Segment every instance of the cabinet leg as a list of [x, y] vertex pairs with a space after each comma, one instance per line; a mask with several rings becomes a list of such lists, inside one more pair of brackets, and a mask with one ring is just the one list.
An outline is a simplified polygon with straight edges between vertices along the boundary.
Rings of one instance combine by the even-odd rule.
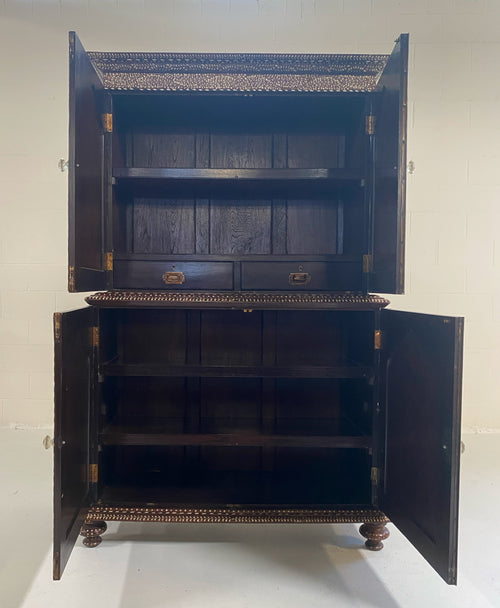
[[91, 548], [96, 547], [100, 544], [102, 540], [101, 535], [105, 532], [107, 528], [107, 524], [103, 521], [94, 521], [90, 523], [84, 523], [79, 534], [84, 537], [83, 544], [87, 547]]
[[361, 525], [359, 531], [362, 536], [367, 539], [365, 543], [366, 548], [373, 551], [380, 551], [384, 546], [382, 541], [389, 537], [390, 533], [385, 523], [366, 523]]

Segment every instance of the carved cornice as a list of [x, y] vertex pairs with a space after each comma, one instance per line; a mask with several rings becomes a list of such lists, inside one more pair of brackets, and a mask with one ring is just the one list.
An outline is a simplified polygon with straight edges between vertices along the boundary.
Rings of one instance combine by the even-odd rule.
[[373, 509], [318, 509], [301, 507], [293, 508], [222, 507], [204, 508], [174, 507], [129, 507], [107, 506], [93, 506], [89, 512], [86, 520], [87, 524], [97, 521], [161, 522], [180, 523], [385, 523], [389, 521], [383, 512]]
[[271, 54], [234, 54], [146, 53], [113, 53], [91, 52], [89, 56], [101, 75], [105, 88], [113, 90], [188, 91], [295, 92], [368, 92], [374, 90], [389, 55]]
[[389, 304], [388, 300], [376, 295], [351, 293], [347, 292], [337, 293], [287, 293], [265, 292], [208, 292], [198, 293], [153, 291], [149, 292], [135, 291], [110, 291], [96, 293], [85, 298], [86, 302], [91, 305], [101, 307], [132, 307], [136, 306], [169, 307], [197, 307], [206, 308], [211, 307], [245, 309], [295, 308], [314, 309], [338, 309], [373, 310], [385, 307]]

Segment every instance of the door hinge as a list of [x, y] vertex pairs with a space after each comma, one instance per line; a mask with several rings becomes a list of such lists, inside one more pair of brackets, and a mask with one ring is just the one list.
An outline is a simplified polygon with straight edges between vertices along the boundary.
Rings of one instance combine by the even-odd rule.
[[113, 252], [106, 252], [106, 270], [108, 271], [112, 271], [113, 269]]
[[373, 264], [373, 256], [370, 254], [367, 254], [363, 255], [363, 273], [368, 273], [372, 272]]
[[55, 342], [60, 342], [61, 338], [61, 317], [62, 317], [61, 313], [55, 313], [54, 316], [54, 338]]
[[102, 114], [102, 119], [103, 129], [105, 133], [112, 133], [113, 131], [113, 115], [110, 113], [104, 113], [106, 114]]
[[92, 483], [97, 483], [98, 481], [98, 464], [90, 464], [89, 467], [89, 482]]
[[375, 467], [372, 467], [371, 470], [371, 481], [373, 485], [378, 485], [380, 479], [379, 468]]
[[91, 328], [91, 343], [92, 347], [98, 347], [99, 345], [99, 328], [96, 326], [92, 327]]
[[68, 291], [73, 292], [75, 291], [75, 271], [74, 266], [69, 266], [68, 271]]
[[375, 127], [376, 119], [375, 115], [371, 114], [365, 116], [365, 131], [367, 135], [374, 135], [375, 131]]
[[374, 350], [378, 350], [382, 349], [382, 341], [383, 337], [382, 330], [378, 329], [374, 331]]

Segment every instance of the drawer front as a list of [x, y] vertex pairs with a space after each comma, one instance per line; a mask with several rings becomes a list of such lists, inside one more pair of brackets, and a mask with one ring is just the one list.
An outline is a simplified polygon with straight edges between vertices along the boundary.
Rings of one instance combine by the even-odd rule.
[[182, 262], [154, 261], [138, 261], [116, 260], [114, 267], [114, 287], [121, 289], [188, 290], [233, 290], [233, 262]]
[[304, 291], [318, 290], [333, 291], [359, 291], [363, 288], [361, 283], [362, 273], [361, 263], [356, 262], [246, 262], [242, 264], [242, 289], [255, 290], [271, 290]]

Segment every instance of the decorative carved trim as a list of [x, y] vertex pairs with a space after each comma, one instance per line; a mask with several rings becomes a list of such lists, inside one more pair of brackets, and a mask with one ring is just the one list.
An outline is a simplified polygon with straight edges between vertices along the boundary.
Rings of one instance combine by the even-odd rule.
[[375, 524], [386, 524], [389, 520], [382, 512], [374, 509], [317, 509], [300, 507], [294, 508], [217, 507], [209, 508], [165, 507], [137, 507], [93, 506], [87, 516], [86, 523], [91, 524], [96, 521], [162, 522], [177, 523], [354, 523], [365, 522]]
[[94, 52], [87, 53], [97, 68], [103, 72], [132, 72], [141, 71], [145, 72], [198, 73], [263, 73], [304, 74], [302, 73], [376, 75], [383, 70], [389, 57], [385, 54], [324, 54], [272, 53], [173, 53], [123, 52]]
[[286, 293], [264, 292], [211, 292], [199, 293], [154, 291], [150, 292], [128, 291], [110, 291], [96, 293], [85, 298], [86, 302], [91, 305], [101, 307], [154, 306], [162, 306], [220, 307], [250, 309], [254, 308], [293, 307], [339, 309], [378, 309], [389, 305], [389, 300], [376, 295], [351, 293]]
[[210, 91], [322, 92], [368, 92], [374, 89], [388, 59], [388, 55], [268, 54], [230, 54], [150, 53], [124, 53], [90, 52], [89, 56], [96, 67], [100, 71], [105, 88], [117, 90]]

